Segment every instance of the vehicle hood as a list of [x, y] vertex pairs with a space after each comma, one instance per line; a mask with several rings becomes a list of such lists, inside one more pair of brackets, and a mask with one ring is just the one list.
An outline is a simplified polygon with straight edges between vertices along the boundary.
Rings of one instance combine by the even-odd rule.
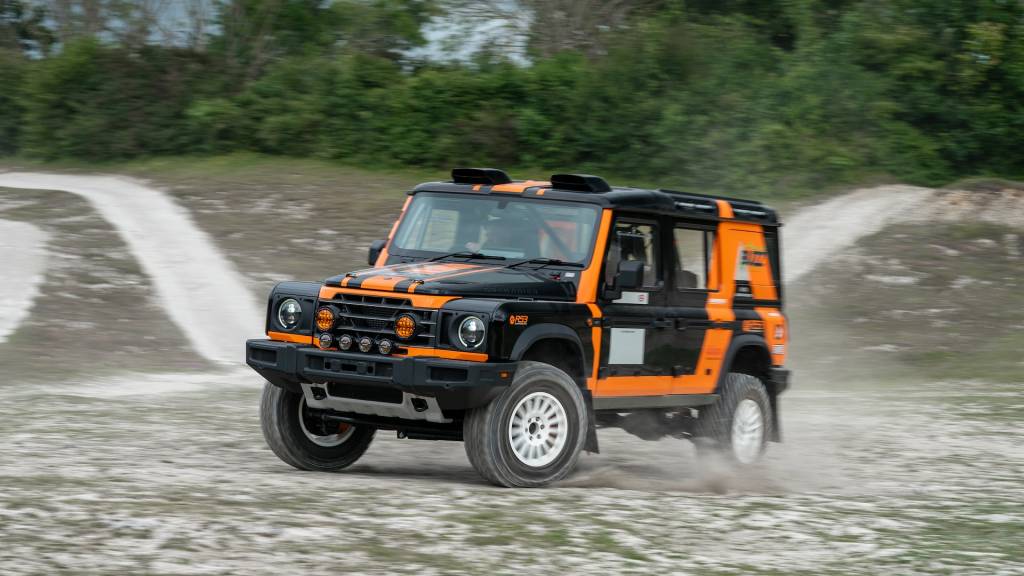
[[534, 270], [521, 268], [509, 269], [502, 264], [459, 262], [418, 262], [366, 269], [329, 278], [324, 283], [329, 286], [423, 294], [488, 297], [527, 298], [566, 300], [574, 300], [579, 271], [567, 272], [549, 269]]

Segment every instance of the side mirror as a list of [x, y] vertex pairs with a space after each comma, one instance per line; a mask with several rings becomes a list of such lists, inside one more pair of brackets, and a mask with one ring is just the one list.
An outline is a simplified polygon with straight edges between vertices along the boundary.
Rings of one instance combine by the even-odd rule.
[[635, 290], [640, 288], [643, 282], [644, 268], [644, 262], [639, 260], [623, 260], [619, 262], [615, 283], [618, 290]]
[[368, 263], [370, 266], [374, 266], [387, 243], [387, 240], [375, 240], [370, 245], [368, 253]]

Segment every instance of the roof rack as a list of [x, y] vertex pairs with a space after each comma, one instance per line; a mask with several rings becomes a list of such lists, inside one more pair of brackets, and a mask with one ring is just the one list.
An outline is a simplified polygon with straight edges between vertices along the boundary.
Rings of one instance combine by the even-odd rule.
[[453, 182], [459, 184], [474, 184], [491, 185], [504, 184], [512, 182], [511, 178], [503, 170], [491, 168], [454, 168], [451, 173]]
[[714, 202], [707, 200], [698, 200], [692, 201], [676, 200], [674, 202], [674, 206], [677, 210], [694, 211], [692, 212], [716, 213], [717, 207]]
[[598, 176], [583, 174], [555, 174], [550, 177], [551, 188], [558, 189], [585, 192], [597, 193], [610, 192], [611, 188], [605, 180]]
[[680, 195], [700, 197], [712, 199], [719, 199], [734, 202], [739, 202], [758, 205], [762, 204], [760, 201], [744, 199], [699, 193], [674, 190], [662, 188], [657, 189], [665, 193]]

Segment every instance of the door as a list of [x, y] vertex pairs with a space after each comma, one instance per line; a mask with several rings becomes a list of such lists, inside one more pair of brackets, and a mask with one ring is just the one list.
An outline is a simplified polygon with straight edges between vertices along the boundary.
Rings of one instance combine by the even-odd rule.
[[[639, 396], [667, 394], [670, 389], [673, 351], [666, 346], [664, 337], [666, 308], [663, 227], [657, 219], [619, 215], [613, 224], [605, 260], [605, 272], [599, 292], [602, 311], [602, 345], [599, 377], [595, 392], [595, 396]], [[605, 290], [613, 285], [618, 263], [623, 260], [643, 261], [643, 285], [637, 290], [625, 290], [613, 300]]]
[[709, 285], [712, 277], [710, 268], [715, 240], [715, 232], [713, 227], [678, 220], [673, 222], [671, 233], [671, 254], [669, 258], [671, 272], [666, 296], [669, 309], [667, 316], [672, 321], [673, 331], [674, 362], [671, 370], [675, 380], [671, 389], [672, 393], [688, 393], [697, 371], [702, 349], [708, 329], [711, 325], [706, 307], [709, 293], [713, 287]]

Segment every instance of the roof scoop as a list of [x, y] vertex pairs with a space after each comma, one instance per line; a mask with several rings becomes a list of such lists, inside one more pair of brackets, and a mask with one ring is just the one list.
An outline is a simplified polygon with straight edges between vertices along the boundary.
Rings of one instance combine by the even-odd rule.
[[557, 189], [583, 192], [598, 193], [608, 192], [612, 189], [607, 182], [602, 178], [598, 176], [583, 174], [555, 174], [550, 177], [551, 185], [553, 189]]
[[512, 182], [511, 178], [503, 170], [491, 168], [454, 168], [451, 173], [453, 182], [457, 184], [470, 184], [493, 185], [504, 184]]

